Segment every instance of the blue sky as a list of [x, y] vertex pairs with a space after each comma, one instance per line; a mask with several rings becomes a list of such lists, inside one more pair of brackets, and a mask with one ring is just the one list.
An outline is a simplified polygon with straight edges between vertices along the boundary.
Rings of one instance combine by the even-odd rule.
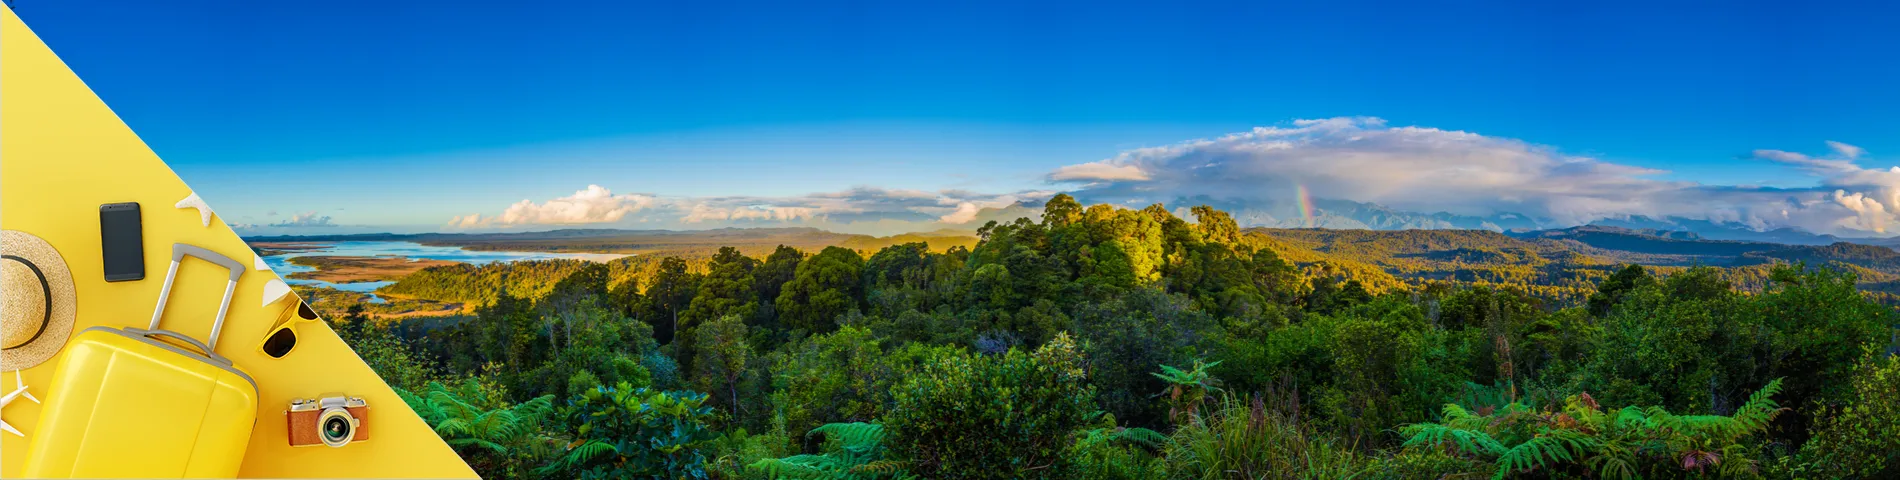
[[[1641, 2], [1554, 6], [1539, 2], [1428, 4], [1389, 2], [1244, 3], [1183, 5], [864, 2], [821, 5], [706, 2], [386, 2], [375, 6], [268, 2], [117, 2], [20, 0], [14, 9], [119, 115], [232, 223], [270, 224], [300, 212], [370, 229], [437, 229], [462, 214], [498, 215], [515, 202], [564, 198], [590, 186], [666, 199], [746, 197], [721, 204], [766, 208], [803, 202], [807, 195], [859, 187], [936, 192], [952, 189], [981, 195], [942, 195], [939, 208], [994, 205], [1014, 194], [1109, 187], [1104, 183], [1161, 181], [1168, 162], [1132, 158], [1127, 153], [1309, 119], [1368, 116], [1383, 120], [1354, 130], [1414, 126], [1480, 135], [1621, 167], [1664, 171], [1636, 174], [1650, 181], [1720, 187], [1762, 185], [1803, 190], [1802, 202], [1843, 205], [1832, 216], [1861, 212], [1827, 193], [1839, 190], [1882, 198], [1885, 184], [1766, 158], [1758, 150], [1840, 157], [1874, 171], [1891, 165], [1900, 153], [1900, 11], [1890, 4], [1712, 2], [1663, 6]], [[1052, 180], [1056, 169], [1117, 158], [1116, 165], [1152, 170], [1138, 177]], [[1562, 216], [1561, 199], [1511, 204]], [[1793, 223], [1818, 230], [1846, 224], [1829, 217]], [[1848, 156], [1822, 142], [1841, 141], [1865, 152]], [[1420, 198], [1368, 196], [1354, 200], [1412, 203]], [[1293, 174], [1295, 183], [1325, 183], [1310, 172]]]

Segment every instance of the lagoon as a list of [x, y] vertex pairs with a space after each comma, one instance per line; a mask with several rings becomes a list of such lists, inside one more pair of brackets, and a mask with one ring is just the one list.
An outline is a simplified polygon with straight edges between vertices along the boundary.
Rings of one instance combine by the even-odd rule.
[[292, 264], [288, 259], [304, 256], [338, 256], [357, 257], [400, 256], [415, 260], [426, 259], [454, 261], [478, 265], [497, 262], [556, 259], [576, 259], [603, 262], [627, 256], [619, 254], [466, 250], [461, 247], [421, 245], [413, 242], [391, 241], [346, 241], [342, 242], [289, 242], [318, 248], [301, 249], [282, 254], [263, 257], [265, 263], [289, 284], [319, 286], [369, 294], [371, 303], [381, 303], [385, 301], [372, 293], [377, 289], [395, 282], [391, 281], [336, 283], [320, 280], [288, 278], [290, 273], [315, 271], [314, 267]]

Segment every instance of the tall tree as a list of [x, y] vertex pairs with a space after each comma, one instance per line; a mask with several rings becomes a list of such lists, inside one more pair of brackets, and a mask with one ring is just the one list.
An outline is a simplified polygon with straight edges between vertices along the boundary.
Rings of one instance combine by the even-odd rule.
[[1226, 212], [1218, 210], [1206, 205], [1192, 207], [1191, 211], [1197, 219], [1197, 228], [1202, 234], [1206, 243], [1235, 244], [1239, 242], [1239, 229], [1236, 221]]
[[768, 256], [764, 260], [754, 271], [754, 287], [760, 300], [764, 315], [759, 315], [769, 323], [777, 317], [774, 303], [780, 294], [784, 285], [794, 278], [798, 266], [806, 256], [805, 253], [795, 248], [779, 244], [774, 252]]
[[647, 320], [655, 326], [655, 335], [661, 342], [670, 344], [679, 334], [679, 316], [689, 305], [696, 293], [700, 277], [688, 271], [688, 266], [684, 260], [677, 257], [666, 257], [661, 263], [645, 293], [650, 306], [647, 313], [658, 317]]
[[751, 350], [746, 341], [747, 327], [738, 315], [726, 315], [698, 327], [692, 332], [696, 349], [693, 367], [695, 374], [694, 382], [697, 388], [704, 391], [717, 392], [714, 400], [734, 412], [743, 414], [746, 410], [740, 396], [740, 388], [748, 372], [747, 366]]
[[753, 272], [760, 262], [756, 259], [743, 255], [735, 247], [721, 247], [708, 266], [708, 272], [699, 283], [696, 293], [685, 312], [681, 313], [674, 355], [684, 363], [683, 367], [690, 370], [696, 357], [693, 351], [698, 337], [693, 332], [700, 324], [731, 315], [741, 321], [752, 317], [757, 309], [758, 303], [753, 283]]
[[[570, 274], [555, 285], [547, 297], [538, 302], [544, 318], [551, 320], [548, 329], [551, 346], [559, 348], [572, 347], [575, 321], [590, 321], [599, 315], [581, 315], [583, 308], [601, 307], [608, 294], [608, 268], [604, 263], [591, 263]], [[594, 325], [581, 325], [577, 328], [592, 328]]]
[[1065, 193], [1059, 193], [1045, 203], [1042, 224], [1046, 227], [1054, 229], [1067, 226], [1079, 220], [1082, 216], [1083, 208], [1081, 204], [1071, 196]]
[[1588, 298], [1588, 309], [1592, 316], [1599, 317], [1607, 316], [1611, 308], [1622, 300], [1624, 295], [1631, 290], [1650, 283], [1655, 282], [1641, 265], [1631, 264], [1604, 280], [1598, 287], [1597, 291]]
[[854, 251], [834, 246], [827, 248], [798, 265], [793, 280], [785, 284], [776, 302], [781, 322], [789, 328], [801, 329], [812, 334], [828, 332], [836, 328], [835, 318], [858, 308], [861, 291], [861, 273], [864, 260]]

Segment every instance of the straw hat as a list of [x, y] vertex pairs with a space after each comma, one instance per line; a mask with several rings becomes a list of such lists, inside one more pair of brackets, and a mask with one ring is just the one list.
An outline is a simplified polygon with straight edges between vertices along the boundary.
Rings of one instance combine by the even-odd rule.
[[4, 344], [4, 352], [0, 354], [0, 371], [25, 369], [40, 364], [53, 357], [66, 343], [75, 320], [75, 293], [72, 277], [64, 260], [52, 246], [39, 237], [21, 231], [5, 230], [0, 232], [0, 283], [0, 344]]

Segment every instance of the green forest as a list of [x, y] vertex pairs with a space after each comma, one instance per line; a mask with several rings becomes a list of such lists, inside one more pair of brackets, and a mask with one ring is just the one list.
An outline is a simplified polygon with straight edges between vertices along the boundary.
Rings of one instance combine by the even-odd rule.
[[[728, 247], [698, 256], [637, 256], [613, 262], [549, 261], [424, 268], [385, 289], [406, 297], [476, 305], [472, 316], [372, 322], [359, 303], [330, 323], [477, 472], [488, 478], [822, 479], [1741, 478], [1900, 478], [1900, 358], [1895, 355], [1896, 310], [1862, 289], [1861, 272], [1851, 266], [1774, 262], [1742, 268], [1654, 267], [1594, 261], [1499, 235], [1480, 243], [1428, 231], [1406, 235], [1450, 254], [1416, 255], [1341, 233], [1243, 231], [1226, 212], [1197, 206], [1185, 220], [1160, 205], [1134, 210], [1057, 195], [1038, 218], [983, 225], [973, 246], [902, 243], [865, 251], [836, 246], [809, 251], [783, 245], [769, 252]], [[1513, 265], [1489, 270], [1440, 268], [1489, 262]]]

